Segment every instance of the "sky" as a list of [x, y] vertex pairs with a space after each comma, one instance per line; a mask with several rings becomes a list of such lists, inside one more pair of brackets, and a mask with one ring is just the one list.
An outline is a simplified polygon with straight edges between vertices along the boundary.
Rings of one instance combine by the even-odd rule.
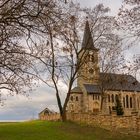
[[[38, 113], [47, 107], [56, 111], [58, 111], [57, 106], [56, 100], [55, 93], [53, 89], [49, 88], [44, 84], [40, 84], [38, 88], [37, 86], [35, 90], [33, 90], [33, 91], [28, 98], [24, 96], [18, 95], [10, 97], [12, 96], [8, 96], [4, 102], [4, 106], [0, 106], [0, 121], [11, 121], [24, 120], [28, 120], [37, 119], [38, 117]], [[115, 15], [120, 7], [121, 7], [122, 0], [76, 0], [74, 1], [79, 2], [82, 7], [93, 7], [98, 4], [101, 3], [102, 3], [106, 6], [110, 7], [111, 11], [111, 14]], [[65, 91], [66, 87], [62, 84], [63, 89], [62, 90], [61, 96], [64, 100], [65, 95]]]
[[122, 2], [122, 0], [73, 0], [76, 2], [81, 3], [79, 4], [83, 7], [93, 7], [100, 3], [101, 3], [105, 4], [103, 5], [109, 7], [111, 9], [111, 13], [115, 15], [115, 13], [116, 15], [118, 10], [121, 6]]

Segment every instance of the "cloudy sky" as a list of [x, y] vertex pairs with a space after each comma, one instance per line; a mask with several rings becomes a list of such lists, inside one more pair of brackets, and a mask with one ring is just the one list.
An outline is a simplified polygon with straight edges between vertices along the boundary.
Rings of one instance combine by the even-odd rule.
[[105, 6], [110, 7], [111, 11], [112, 14], [116, 14], [118, 10], [121, 6], [123, 0], [74, 0], [77, 2], [81, 4], [81, 6], [86, 7], [93, 7], [98, 4], [101, 3], [103, 3]]
[[[0, 119], [1, 121], [6, 120], [27, 120], [34, 119], [38, 117], [38, 113], [46, 107], [49, 107], [50, 109], [57, 110], [57, 106], [56, 101], [55, 94], [53, 91], [53, 89], [48, 88], [46, 85], [42, 84], [40, 84], [38, 88], [31, 93], [30, 94], [29, 98], [22, 96], [17, 95], [19, 96], [10, 97], [10, 96], [6, 98], [5, 105], [0, 107]], [[103, 3], [106, 7], [107, 6], [111, 8], [111, 14], [115, 15], [120, 7], [121, 5], [122, 0], [74, 0], [81, 4], [81, 6], [92, 7], [93, 7], [99, 3]], [[61, 95], [64, 99], [65, 88], [65, 86], [62, 90], [62, 93]]]

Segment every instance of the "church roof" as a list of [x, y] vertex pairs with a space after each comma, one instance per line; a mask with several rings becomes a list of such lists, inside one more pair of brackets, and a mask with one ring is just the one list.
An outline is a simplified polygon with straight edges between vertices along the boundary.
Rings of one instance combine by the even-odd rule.
[[[97, 94], [101, 93], [101, 88], [104, 88], [105, 90], [120, 91], [137, 92], [140, 92], [140, 83], [131, 75], [118, 74], [112, 73], [100, 73], [100, 81], [101, 85], [88, 84], [84, 84], [84, 86], [88, 94], [89, 93]], [[80, 87], [74, 87], [71, 91], [71, 93], [80, 93], [81, 95], [82, 91]]]
[[99, 85], [88, 84], [84, 84], [85, 90], [86, 88], [87, 93], [95, 93], [96, 94], [101, 93], [101, 91]]
[[104, 88], [107, 90], [111, 90], [120, 91], [120, 90], [125, 91], [136, 91], [140, 92], [140, 83], [131, 75], [118, 74], [110, 73], [100, 73], [100, 79]]
[[83, 40], [82, 45], [82, 49], [83, 49], [86, 48], [84, 49], [98, 50], [98, 49], [94, 47], [93, 39], [91, 33], [89, 25], [89, 23], [87, 20], [86, 23], [85, 27]]
[[82, 93], [82, 91], [80, 87], [74, 87], [71, 91], [71, 93]]

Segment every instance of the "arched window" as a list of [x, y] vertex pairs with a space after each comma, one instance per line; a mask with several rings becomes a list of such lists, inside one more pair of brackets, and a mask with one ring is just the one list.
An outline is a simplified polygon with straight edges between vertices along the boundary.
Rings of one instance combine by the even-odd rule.
[[139, 105], [140, 105], [139, 100], [138, 98], [137, 100], [138, 108], [140, 108]]
[[125, 109], [125, 97], [123, 97], [123, 106]]
[[129, 108], [129, 102], [128, 95], [126, 95], [126, 108]]
[[74, 105], [72, 103], [71, 107], [71, 111], [75, 110], [74, 109]]
[[112, 101], [114, 104], [114, 95], [112, 93]]
[[131, 109], [133, 105], [132, 104], [132, 97], [130, 97], [130, 107]]
[[110, 95], [108, 93], [108, 102], [110, 102]]
[[71, 101], [73, 101], [73, 96], [71, 96]]
[[93, 101], [95, 98], [94, 93], [93, 95]]
[[119, 99], [118, 95], [115, 95], [115, 103], [118, 99], [119, 101]]
[[76, 101], [78, 101], [78, 96], [76, 96]]
[[95, 95], [95, 100], [97, 100], [97, 95]]
[[92, 54], [92, 62], [94, 62], [94, 56]]

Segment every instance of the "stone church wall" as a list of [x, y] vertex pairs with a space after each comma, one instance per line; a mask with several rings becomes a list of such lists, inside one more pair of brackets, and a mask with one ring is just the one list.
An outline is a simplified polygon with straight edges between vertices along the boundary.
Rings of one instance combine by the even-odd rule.
[[140, 117], [134, 115], [132, 116], [124, 116], [108, 115], [98, 115], [82, 113], [67, 113], [67, 120], [68, 120], [80, 123], [85, 123], [92, 126], [92, 125], [94, 126], [98, 126], [102, 128], [104, 128], [110, 130], [126, 130], [130, 132], [136, 132], [140, 134]]

